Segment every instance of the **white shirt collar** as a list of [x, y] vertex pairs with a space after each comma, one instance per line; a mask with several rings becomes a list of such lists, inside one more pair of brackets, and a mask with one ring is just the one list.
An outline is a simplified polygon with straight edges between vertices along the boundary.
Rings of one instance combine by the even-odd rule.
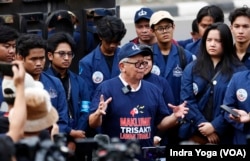
[[[134, 90], [131, 86], [131, 92], [135, 92], [139, 90], [141, 86], [141, 81], [140, 79], [138, 87], [135, 89]], [[130, 85], [121, 77], [121, 73], [119, 76], [119, 77], [123, 84], [125, 86]]]

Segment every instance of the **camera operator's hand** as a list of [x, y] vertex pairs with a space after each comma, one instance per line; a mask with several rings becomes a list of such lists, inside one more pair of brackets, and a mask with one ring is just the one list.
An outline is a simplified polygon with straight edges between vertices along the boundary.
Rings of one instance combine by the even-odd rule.
[[70, 136], [72, 136], [74, 138], [86, 138], [85, 133], [85, 131], [79, 130], [73, 130], [73, 128], [70, 132]]
[[21, 84], [22, 86], [24, 82], [25, 73], [26, 73], [22, 62], [20, 61], [13, 61], [12, 64], [16, 64], [12, 66], [12, 70], [14, 74], [13, 78], [14, 82], [14, 83], [16, 87]]
[[7, 135], [11, 137], [14, 142], [16, 142], [22, 137], [24, 132], [24, 128], [25, 122], [27, 118], [27, 113], [26, 102], [24, 96], [24, 86], [25, 70], [22, 62], [20, 61], [13, 61], [13, 63], [12, 70], [14, 74], [13, 78], [16, 89], [16, 95], [14, 105], [12, 111], [12, 116], [14, 116], [12, 119], [9, 115], [10, 124], [9, 126], [9, 130], [7, 133]]
[[59, 134], [59, 126], [57, 124], [53, 124], [51, 131], [51, 137], [53, 141], [53, 136], [57, 134]]

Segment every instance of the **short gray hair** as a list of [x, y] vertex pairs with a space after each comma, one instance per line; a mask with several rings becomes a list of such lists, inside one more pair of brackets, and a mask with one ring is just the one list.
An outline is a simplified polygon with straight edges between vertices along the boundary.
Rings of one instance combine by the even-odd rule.
[[121, 63], [125, 62], [129, 60], [129, 58], [124, 58], [120, 60], [119, 63]]

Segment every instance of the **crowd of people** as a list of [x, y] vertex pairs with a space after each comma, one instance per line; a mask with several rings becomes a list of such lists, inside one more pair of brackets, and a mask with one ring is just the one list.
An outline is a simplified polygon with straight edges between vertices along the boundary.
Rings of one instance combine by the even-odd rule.
[[[1, 111], [0, 122], [0, 148], [5, 145], [9, 145], [9, 154], [5, 154], [5, 150], [0, 150], [0, 161], [10, 161], [15, 155], [14, 144], [27, 137], [38, 136], [42, 139], [54, 140], [55, 134], [61, 133], [66, 135], [73, 140], [93, 137], [97, 134], [104, 134], [112, 138], [116, 137], [123, 141], [138, 140], [140, 147], [148, 147], [172, 144], [179, 144], [183, 141], [191, 141], [198, 144], [228, 144], [232, 145], [247, 144], [247, 139], [250, 134], [250, 107], [248, 107], [250, 99], [250, 80], [249, 76], [250, 62], [250, 8], [244, 6], [231, 11], [228, 18], [231, 25], [224, 24], [224, 14], [222, 9], [215, 5], [210, 5], [201, 8], [192, 23], [191, 37], [186, 40], [175, 40], [173, 35], [175, 30], [175, 19], [170, 12], [164, 10], [154, 11], [146, 7], [140, 8], [135, 14], [134, 21], [137, 37], [123, 45], [119, 44], [127, 32], [124, 22], [120, 18], [110, 14], [101, 15], [95, 22], [95, 33], [98, 37], [98, 42], [94, 42], [93, 38], [87, 40], [91, 50], [79, 60], [75, 60], [79, 68], [79, 73], [74, 72], [70, 68], [77, 53], [78, 42], [74, 36], [67, 31], [63, 32], [63, 27], [50, 33], [46, 41], [40, 34], [28, 33], [20, 33], [15, 29], [5, 25], [0, 25], [0, 62], [12, 64], [13, 76], [1, 75], [0, 80], [0, 101], [1, 105], [7, 104], [7, 111]], [[234, 116], [219, 107], [226, 104], [240, 115]], [[69, 144], [69, 149], [74, 151], [75, 147]], [[137, 156], [138, 160], [143, 160], [142, 156]]]

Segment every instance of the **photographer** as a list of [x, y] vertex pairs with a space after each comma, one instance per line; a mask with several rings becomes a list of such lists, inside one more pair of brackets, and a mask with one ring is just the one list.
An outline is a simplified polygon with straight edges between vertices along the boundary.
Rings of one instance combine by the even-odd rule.
[[[45, 151], [46, 153], [42, 153], [44, 158], [47, 156], [47, 151], [51, 149], [53, 154], [56, 149], [52, 150], [50, 147], [56, 147], [55, 143], [52, 140], [53, 136], [58, 132], [58, 127], [56, 123], [59, 117], [56, 109], [52, 106], [49, 94], [43, 87], [43, 86], [39, 81], [35, 81], [35, 86], [26, 88], [24, 93], [27, 107], [27, 119], [24, 128], [24, 137], [26, 141], [22, 140], [19, 147], [17, 150], [16, 158], [17, 157], [19, 161], [31, 161], [35, 160], [40, 161], [45, 161], [45, 159], [39, 160], [41, 159], [36, 159], [38, 155], [41, 151]], [[26, 151], [22, 148], [27, 148]], [[38, 138], [35, 141], [34, 138]], [[11, 113], [10, 116], [11, 118]]]
[[[14, 61], [11, 63], [16, 64], [12, 68], [14, 75], [13, 77], [14, 83], [16, 90], [16, 97], [13, 108], [12, 112], [12, 116], [14, 116], [10, 118], [10, 123], [8, 132], [5, 134], [0, 134], [0, 160], [3, 161], [10, 161], [14, 159], [14, 143], [16, 143], [23, 135], [25, 122], [27, 115], [26, 100], [25, 102], [24, 95], [24, 85], [25, 71], [23, 65], [20, 61]], [[9, 150], [4, 150], [4, 149], [8, 149]]]

